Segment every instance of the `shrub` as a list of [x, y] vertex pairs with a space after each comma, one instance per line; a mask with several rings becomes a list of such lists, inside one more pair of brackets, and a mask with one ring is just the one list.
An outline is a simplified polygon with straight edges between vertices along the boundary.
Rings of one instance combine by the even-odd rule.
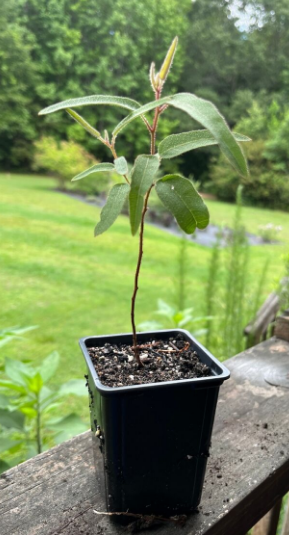
[[234, 202], [238, 186], [241, 182], [243, 186], [243, 197], [246, 204], [251, 204], [278, 209], [287, 209], [289, 202], [289, 183], [288, 176], [275, 170], [274, 165], [265, 155], [266, 142], [262, 140], [256, 140], [247, 145], [245, 150], [250, 168], [250, 176], [245, 178], [238, 176], [227, 164], [224, 158], [220, 157], [216, 163], [211, 166], [210, 175], [211, 180], [206, 189], [217, 196], [220, 199], [225, 201]]
[[[80, 145], [72, 141], [57, 141], [51, 137], [43, 137], [34, 144], [36, 149], [33, 168], [36, 170], [51, 172], [57, 178], [60, 189], [71, 189], [70, 182], [73, 176], [79, 173], [86, 167], [90, 167], [96, 164], [97, 160]], [[91, 177], [83, 181], [76, 189], [90, 195], [96, 195], [107, 191], [110, 184], [110, 176], [105, 173], [98, 173], [96, 181]]]
[[[40, 366], [34, 367], [29, 360], [25, 362], [6, 359], [4, 373], [0, 373], [0, 473], [17, 464], [45, 450], [54, 445], [66, 440], [79, 433], [85, 431], [88, 427], [77, 414], [71, 413], [65, 416], [59, 416], [60, 406], [65, 396], [73, 394], [80, 396], [87, 396], [83, 380], [71, 380], [64, 384], [57, 390], [52, 390], [46, 385], [54, 375], [59, 363], [59, 355], [55, 351], [44, 360]], [[7, 454], [9, 454], [9, 463], [7, 463]], [[5, 460], [1, 456], [5, 452]]]
[[245, 150], [250, 166], [250, 177], [239, 179], [236, 173], [227, 166], [225, 160], [221, 157], [211, 166], [210, 175], [211, 180], [206, 189], [218, 196], [218, 198], [227, 201], [234, 201], [238, 185], [242, 183], [244, 201], [251, 204], [287, 210], [289, 201], [289, 189], [288, 170], [289, 154], [288, 143], [289, 121], [289, 111], [282, 109], [274, 99], [269, 105], [254, 101], [248, 112], [248, 116], [240, 120], [236, 127], [237, 131], [245, 131], [252, 137], [253, 141], [245, 146]]
[[[64, 397], [68, 395], [86, 396], [86, 390], [82, 380], [72, 380], [64, 384], [57, 390], [51, 390], [47, 385], [55, 373], [59, 363], [59, 355], [55, 351], [43, 361], [41, 365], [36, 367], [29, 361], [23, 362], [9, 359], [5, 359], [5, 364], [0, 366], [0, 474], [8, 469], [55, 444], [59, 443], [87, 429], [87, 425], [76, 414], [72, 413], [59, 418], [59, 407]], [[36, 325], [27, 327], [11, 327], [0, 330], [0, 348], [13, 340], [24, 339], [21, 335], [36, 328]]]
[[282, 228], [281, 226], [277, 226], [271, 223], [269, 223], [265, 225], [259, 225], [258, 228], [259, 234], [263, 240], [263, 241], [267, 243], [276, 242], [278, 238], [278, 235]]

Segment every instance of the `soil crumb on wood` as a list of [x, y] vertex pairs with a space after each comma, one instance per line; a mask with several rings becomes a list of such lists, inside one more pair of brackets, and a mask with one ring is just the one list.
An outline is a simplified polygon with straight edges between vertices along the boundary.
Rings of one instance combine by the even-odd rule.
[[139, 366], [134, 357], [134, 352], [131, 346], [124, 344], [111, 344], [107, 343], [101, 347], [88, 348], [88, 351], [101, 383], [106, 386], [113, 387], [118, 387], [187, 379], [211, 376], [210, 368], [201, 362], [195, 350], [190, 346], [190, 342], [185, 339], [180, 333], [177, 337], [172, 337], [165, 341], [152, 339], [145, 343], [139, 345], [139, 351], [140, 359], [143, 365]]

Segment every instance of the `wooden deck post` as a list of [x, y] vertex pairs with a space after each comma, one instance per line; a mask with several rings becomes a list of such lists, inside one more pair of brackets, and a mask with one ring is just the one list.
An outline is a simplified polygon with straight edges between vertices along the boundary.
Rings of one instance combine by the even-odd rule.
[[287, 508], [287, 509], [285, 513], [285, 516], [283, 524], [282, 531], [281, 535], [289, 535], [289, 501], [288, 499]]
[[[276, 535], [277, 531], [281, 507], [282, 503], [282, 498], [275, 505], [253, 528], [253, 535]], [[289, 315], [284, 315], [276, 317], [275, 326], [275, 334], [277, 338], [285, 340], [289, 343]], [[282, 532], [282, 535], [289, 535], [289, 501], [288, 501], [286, 518], [285, 516]]]
[[254, 526], [253, 531], [253, 535], [276, 535], [279, 519], [282, 502], [281, 498], [270, 511]]

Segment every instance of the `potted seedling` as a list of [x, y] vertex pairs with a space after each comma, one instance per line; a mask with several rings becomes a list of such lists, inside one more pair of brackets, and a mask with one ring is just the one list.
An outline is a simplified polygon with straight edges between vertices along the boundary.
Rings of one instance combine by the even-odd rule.
[[[104, 473], [104, 486], [108, 511], [129, 511], [133, 513], [150, 513], [168, 515], [190, 511], [199, 505], [219, 388], [223, 381], [229, 377], [229, 372], [186, 331], [180, 329], [136, 334], [135, 307], [143, 250], [145, 216], [148, 208], [150, 194], [153, 188], [166, 208], [171, 211], [181, 229], [191, 235], [197, 228], [204, 229], [209, 223], [208, 209], [191, 181], [176, 173], [159, 177], [162, 160], [172, 158], [199, 147], [217, 144], [238, 173], [244, 176], [248, 174], [245, 158], [238, 142], [249, 141], [245, 136], [231, 132], [223, 117], [212, 103], [189, 93], [183, 93], [162, 97], [163, 89], [178, 45], [175, 37], [157, 74], [153, 62], [149, 73], [154, 100], [144, 105], [125, 97], [96, 95], [68, 100], [48, 107], [41, 111], [41, 115], [64, 110], [112, 153], [113, 162], [96, 164], [73, 178], [74, 181], [105, 171], [116, 171], [124, 181], [113, 186], [95, 229], [95, 236], [99, 236], [113, 224], [128, 199], [129, 217], [132, 235], [138, 234], [139, 246], [131, 305], [132, 334], [117, 334], [108, 336], [93, 336], [81, 339], [80, 344], [87, 364], [91, 419], [96, 458], [101, 454]], [[125, 157], [117, 154], [117, 137], [129, 123], [138, 119], [142, 119], [150, 141], [150, 153], [137, 156], [130, 174]], [[114, 128], [111, 137], [106, 130], [103, 135], [74, 109], [86, 105], [116, 105], [131, 112]], [[158, 122], [169, 106], [186, 113], [204, 129], [170, 135], [157, 144]], [[154, 117], [150, 120], [146, 114], [152, 111]]]

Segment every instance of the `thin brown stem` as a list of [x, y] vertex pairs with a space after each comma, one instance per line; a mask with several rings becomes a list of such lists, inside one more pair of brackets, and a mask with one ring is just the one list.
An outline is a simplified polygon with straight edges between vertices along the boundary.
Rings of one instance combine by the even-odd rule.
[[139, 251], [137, 265], [135, 274], [134, 285], [134, 289], [132, 297], [131, 314], [131, 319], [133, 335], [133, 347], [136, 359], [139, 365], [142, 365], [139, 355], [137, 340], [136, 328], [135, 321], [135, 305], [138, 288], [138, 283], [141, 265], [143, 253], [143, 246], [144, 224], [145, 216], [147, 209], [149, 196], [154, 184], [152, 184], [145, 197], [141, 220], [139, 238]]
[[40, 411], [39, 392], [37, 395], [36, 410], [37, 414], [36, 421], [36, 434], [37, 452], [38, 454], [42, 452], [41, 433], [41, 416]]
[[[138, 290], [138, 283], [142, 259], [143, 253], [144, 224], [146, 214], [148, 206], [148, 202], [151, 191], [154, 186], [154, 182], [150, 187], [146, 194], [143, 208], [142, 212], [140, 228], [139, 237], [139, 249], [137, 265], [135, 274], [133, 296], [132, 294], [131, 315], [131, 319], [133, 335], [133, 347], [135, 355], [136, 360], [139, 365], [143, 365], [140, 359], [138, 346], [137, 341], [137, 337], [135, 321], [135, 308], [136, 298]], [[151, 140], [151, 155], [155, 154], [155, 148], [156, 134], [160, 112], [160, 108], [158, 106], [155, 110], [154, 118], [152, 127], [150, 128]], [[161, 91], [157, 90], [155, 96], [157, 101], [160, 97]]]
[[151, 133], [152, 129], [152, 128], [149, 122], [143, 114], [141, 117], [141, 118], [146, 126], [149, 132]]

